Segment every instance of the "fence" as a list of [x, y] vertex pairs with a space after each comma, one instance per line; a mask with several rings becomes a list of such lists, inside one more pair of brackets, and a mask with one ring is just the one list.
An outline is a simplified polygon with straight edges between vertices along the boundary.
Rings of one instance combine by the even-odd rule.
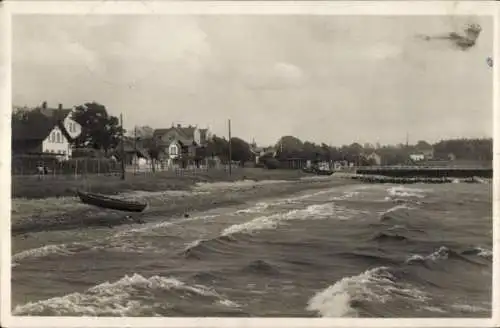
[[[89, 175], [106, 176], [113, 176], [121, 174], [121, 163], [113, 160], [98, 158], [76, 158], [64, 161], [58, 160], [57, 158], [48, 156], [12, 156], [12, 175], [20, 177], [57, 178], [61, 178], [66, 179], [71, 178], [78, 179]], [[149, 175], [158, 172], [169, 172], [176, 176], [193, 175], [205, 173], [211, 170], [229, 171], [229, 167], [227, 164], [209, 165], [200, 165], [202, 166], [189, 165], [183, 169], [180, 165], [174, 165], [168, 166], [163, 163], [156, 163], [154, 170], [150, 163], [145, 165], [126, 165], [125, 170], [128, 174], [139, 175]], [[233, 164], [231, 169], [235, 170], [240, 166]]]
[[67, 160], [60, 160], [54, 157], [44, 156], [12, 156], [12, 175], [20, 176], [39, 175], [50, 176], [73, 175], [75, 176], [91, 174], [104, 175], [116, 174], [120, 172], [120, 163], [109, 159], [93, 158], [79, 158]]

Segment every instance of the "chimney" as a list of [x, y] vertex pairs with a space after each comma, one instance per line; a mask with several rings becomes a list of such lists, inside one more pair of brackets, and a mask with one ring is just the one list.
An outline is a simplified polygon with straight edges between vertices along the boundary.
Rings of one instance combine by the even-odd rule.
[[42, 104], [42, 108], [45, 109], [47, 108], [47, 103], [45, 100]]
[[63, 109], [63, 107], [61, 103], [58, 104], [58, 109], [61, 110]]

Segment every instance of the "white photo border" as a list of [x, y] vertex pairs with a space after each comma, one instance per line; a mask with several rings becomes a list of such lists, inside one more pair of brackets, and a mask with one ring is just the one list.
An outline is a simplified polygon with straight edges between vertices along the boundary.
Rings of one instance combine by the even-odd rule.
[[[207, 2], [193, 1], [142, 1], [4, 1], [0, 6], [0, 102], [1, 113], [0, 130], [0, 231], [1, 254], [0, 271], [1, 275], [0, 324], [5, 327], [191, 327], [367, 327], [494, 327], [499, 325], [500, 295], [500, 268], [497, 254], [500, 246], [499, 218], [499, 161], [500, 145], [496, 140], [500, 133], [497, 128], [500, 117], [498, 112], [499, 86], [499, 25], [500, 5], [494, 1], [335, 1], [247, 1], [243, 2], [231, 1]], [[118, 317], [114, 318], [11, 316], [11, 240], [10, 221], [11, 201], [10, 197], [11, 171], [10, 155], [11, 145], [10, 120], [12, 104], [11, 75], [12, 16], [23, 14], [59, 14], [124, 15], [128, 14], [141, 15], [321, 15], [408, 15], [416, 16], [443, 15], [471, 15], [492, 16], [494, 23], [493, 108], [494, 147], [493, 204], [493, 250], [492, 318], [482, 319], [403, 319], [291, 318], [139, 318]]]

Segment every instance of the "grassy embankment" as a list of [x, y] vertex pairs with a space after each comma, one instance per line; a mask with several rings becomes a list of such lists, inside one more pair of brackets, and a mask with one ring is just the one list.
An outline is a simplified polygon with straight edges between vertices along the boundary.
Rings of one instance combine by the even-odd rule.
[[308, 175], [299, 170], [271, 170], [255, 168], [239, 168], [233, 170], [231, 176], [223, 170], [214, 169], [207, 172], [185, 172], [182, 176], [172, 172], [143, 173], [137, 174], [128, 173], [125, 180], [121, 180], [119, 176], [100, 176], [94, 175], [83, 178], [76, 179], [72, 176], [47, 176], [41, 180], [36, 176], [13, 176], [11, 188], [12, 198], [20, 198], [39, 199], [53, 197], [74, 196], [77, 189], [88, 190], [99, 193], [110, 195], [133, 190], [152, 191], [177, 190], [187, 190], [199, 182], [234, 181], [247, 179], [256, 181], [267, 180], [296, 180]]

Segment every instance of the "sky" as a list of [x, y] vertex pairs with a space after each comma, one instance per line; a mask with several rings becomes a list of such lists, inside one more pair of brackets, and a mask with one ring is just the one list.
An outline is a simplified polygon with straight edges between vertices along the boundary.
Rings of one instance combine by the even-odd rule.
[[[155, 128], [167, 128], [174, 124], [197, 125], [221, 136], [227, 135], [227, 120], [231, 119], [232, 135], [263, 145], [274, 144], [282, 135], [293, 135], [303, 140], [340, 146], [354, 142], [388, 144], [405, 143], [408, 133], [410, 144], [422, 140], [433, 142], [448, 138], [467, 137], [492, 137], [492, 119], [493, 71], [485, 62], [493, 53], [493, 22], [490, 17], [414, 16], [364, 16], [210, 15], [202, 16], [184, 15], [128, 16], [106, 15], [25, 15], [13, 17], [12, 76], [13, 104], [19, 106], [36, 106], [45, 101], [54, 108], [59, 102], [67, 107], [94, 101], [104, 104], [112, 115], [123, 113], [125, 129], [146, 125]], [[475, 46], [466, 51], [459, 50], [447, 41], [425, 41], [415, 36], [420, 34], [437, 35], [463, 31], [464, 26], [471, 23], [481, 24], [482, 31]]]

